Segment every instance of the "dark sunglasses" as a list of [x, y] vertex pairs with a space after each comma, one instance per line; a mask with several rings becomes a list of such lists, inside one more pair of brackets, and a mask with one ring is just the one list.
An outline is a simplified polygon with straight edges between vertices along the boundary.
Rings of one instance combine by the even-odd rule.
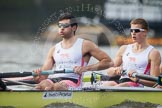
[[66, 28], [70, 26], [72, 25], [68, 23], [63, 24], [65, 23], [59, 23], [58, 26], [60, 28]]
[[144, 29], [140, 29], [136, 28], [137, 29], [130, 29], [130, 32], [134, 32], [133, 31], [136, 33], [143, 32], [146, 31]]

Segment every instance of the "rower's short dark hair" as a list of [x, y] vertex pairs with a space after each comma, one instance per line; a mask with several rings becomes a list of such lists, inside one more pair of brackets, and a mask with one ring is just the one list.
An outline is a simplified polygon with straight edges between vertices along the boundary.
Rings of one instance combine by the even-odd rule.
[[71, 26], [78, 26], [76, 19], [71, 13], [63, 13], [63, 15], [62, 13], [58, 19], [58, 21], [61, 21], [65, 19], [70, 19]]
[[149, 30], [149, 26], [146, 20], [142, 18], [136, 18], [138, 19], [134, 19], [130, 22], [130, 26], [132, 24], [139, 24], [143, 27], [141, 28], [144, 29]]

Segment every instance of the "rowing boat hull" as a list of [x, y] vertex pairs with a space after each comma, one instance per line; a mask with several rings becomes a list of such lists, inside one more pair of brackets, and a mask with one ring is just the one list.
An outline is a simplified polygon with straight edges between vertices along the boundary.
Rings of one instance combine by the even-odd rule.
[[122, 88], [104, 88], [102, 89], [86, 91], [85, 90], [79, 91], [25, 91], [4, 91], [0, 92], [0, 106], [13, 106], [17, 108], [41, 108], [47, 105], [54, 103], [65, 103], [67, 102], [79, 105], [90, 108], [103, 108], [114, 105], [119, 104], [124, 101], [128, 100], [136, 102], [149, 102], [154, 104], [158, 104], [162, 105], [161, 96], [162, 98], [162, 90], [152, 89], [140, 89]]

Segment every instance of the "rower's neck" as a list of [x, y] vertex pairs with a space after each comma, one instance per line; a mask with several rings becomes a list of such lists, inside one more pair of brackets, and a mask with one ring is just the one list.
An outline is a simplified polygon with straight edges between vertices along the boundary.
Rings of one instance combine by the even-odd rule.
[[141, 52], [146, 49], [149, 45], [147, 42], [146, 43], [138, 44], [140, 43], [135, 43], [133, 46], [133, 51], [136, 52]]
[[70, 38], [64, 38], [61, 43], [63, 49], [64, 48], [66, 49], [72, 47], [75, 42], [76, 42], [77, 38], [78, 37], [74, 36]]

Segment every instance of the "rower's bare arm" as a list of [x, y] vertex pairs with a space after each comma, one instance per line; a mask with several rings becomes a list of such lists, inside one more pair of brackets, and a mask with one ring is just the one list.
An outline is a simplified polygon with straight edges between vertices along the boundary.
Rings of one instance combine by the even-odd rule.
[[160, 66], [160, 73], [162, 73], [162, 63]]
[[84, 49], [83, 52], [85, 52], [85, 54], [89, 54], [89, 55], [94, 57], [95, 58], [99, 61], [98, 63], [87, 66], [86, 69], [88, 71], [93, 71], [106, 69], [113, 66], [114, 64], [111, 58], [103, 51], [99, 49], [97, 45], [90, 41], [86, 40], [85, 40], [83, 45]]
[[158, 50], [154, 49], [153, 50], [150, 54], [151, 64], [151, 68], [150, 72], [151, 70], [150, 74], [153, 76], [159, 76], [160, 74], [160, 69], [159, 68], [161, 63], [161, 59], [160, 52]]
[[46, 59], [41, 69], [44, 70], [51, 70], [52, 69], [54, 64], [53, 55], [54, 51], [54, 47], [52, 47], [49, 51]]
[[110, 67], [107, 71], [107, 74], [110, 76], [120, 75], [121, 73], [122, 68], [121, 67], [122, 61], [122, 57], [124, 52], [126, 48], [126, 45], [124, 45], [120, 47], [115, 57], [114, 62], [114, 67]]
[[39, 75], [37, 76], [36, 77], [35, 75], [34, 80], [39, 83], [40, 82], [48, 77], [48, 75], [40, 75], [40, 72], [43, 70], [48, 70], [52, 69], [52, 68], [54, 64], [54, 62], [52, 56], [54, 49], [55, 48], [51, 48], [48, 53], [47, 57], [44, 64], [41, 68], [35, 70], [33, 71]]
[[[160, 70], [159, 66], [160, 68], [161, 59], [160, 52], [158, 50], [154, 49], [150, 52], [149, 59], [151, 64], [150, 71], [150, 75], [153, 76], [158, 77], [160, 74]], [[140, 80], [141, 83], [147, 86], [152, 86], [156, 83], [148, 81], [144, 80]]]

